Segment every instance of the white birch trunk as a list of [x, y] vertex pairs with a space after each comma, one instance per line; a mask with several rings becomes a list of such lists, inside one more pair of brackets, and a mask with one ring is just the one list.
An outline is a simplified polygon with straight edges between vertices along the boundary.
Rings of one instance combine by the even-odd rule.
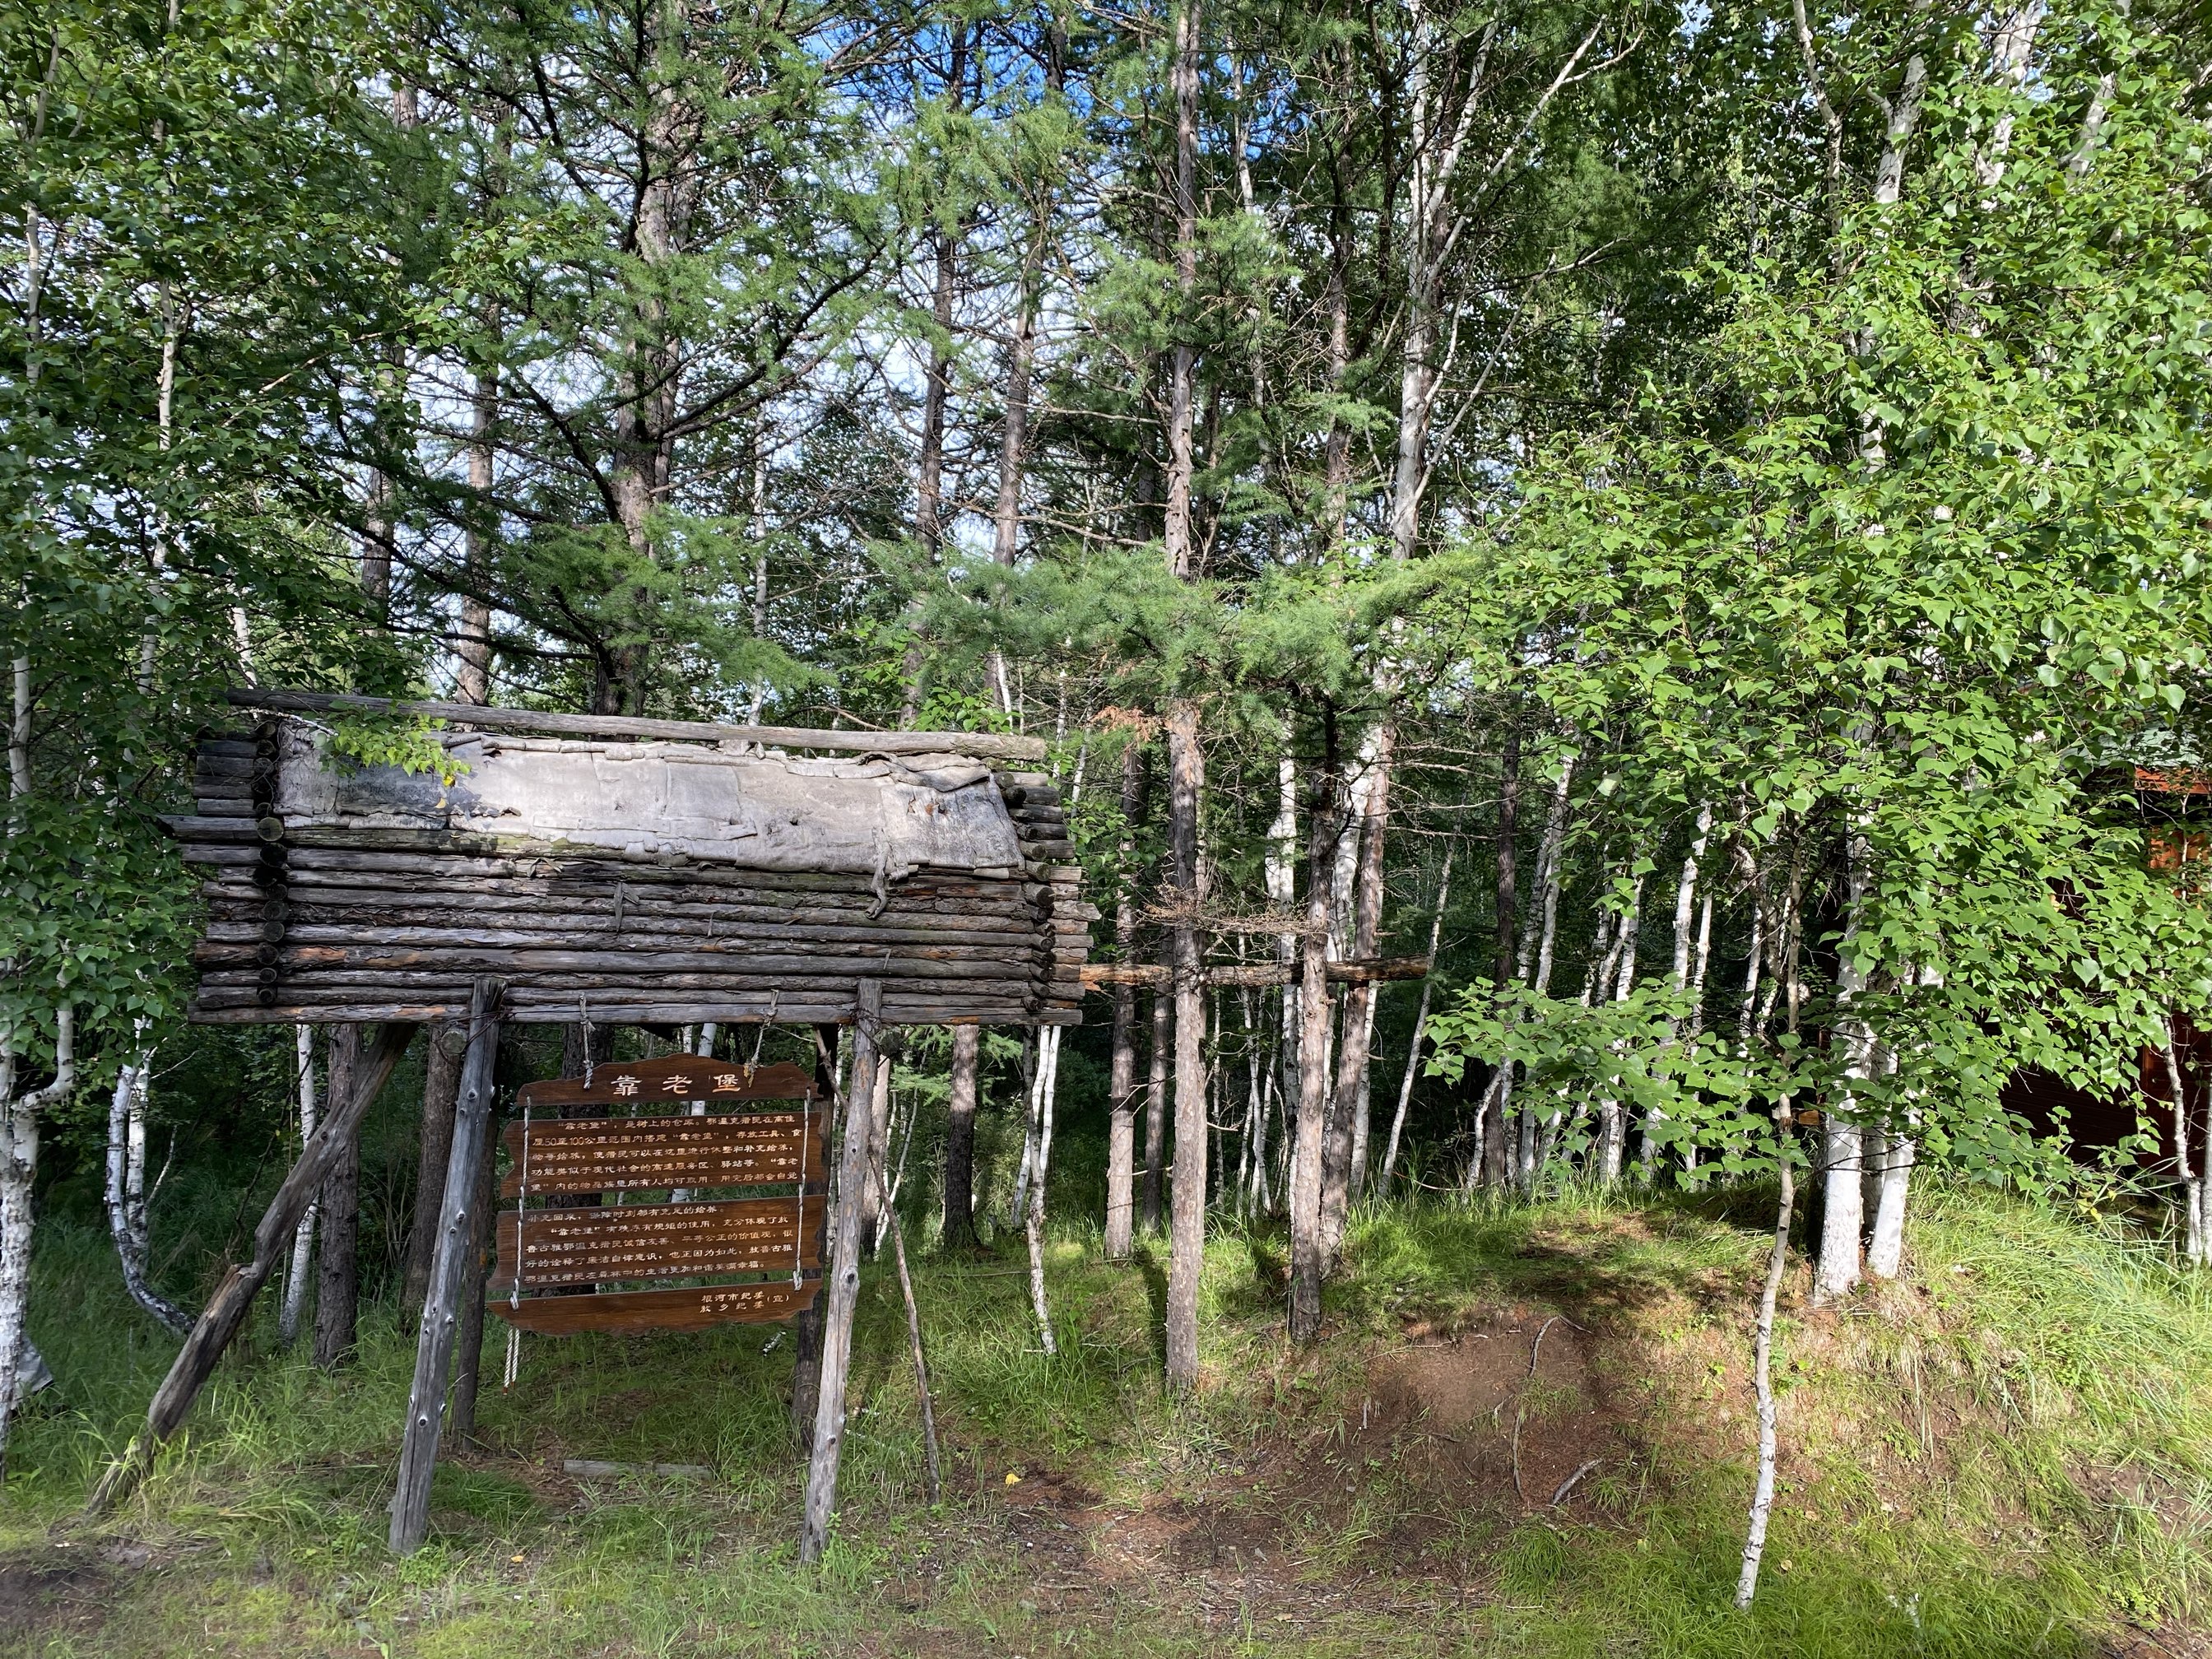
[[1249, 1212], [1255, 1216], [1267, 1214], [1273, 1207], [1273, 1195], [1270, 1190], [1268, 1152], [1274, 1115], [1275, 1069], [1273, 1064], [1260, 1065], [1260, 1051], [1255, 1051], [1249, 1071], [1253, 1128], [1248, 1135], [1249, 1163], [1246, 1182], [1246, 1203]]
[[1572, 749], [1563, 757], [1561, 775], [1555, 783], [1548, 809], [1545, 835], [1540, 848], [1537, 884], [1541, 895], [1537, 947], [1533, 964], [1520, 963], [1521, 973], [1540, 996], [1547, 994], [1553, 963], [1563, 865], [1564, 842], [1568, 822], [1571, 781], [1579, 757]]
[[2187, 1104], [2183, 1073], [2169, 1016], [2165, 1039], [2160, 1050], [2173, 1110], [2177, 1161], [2184, 1188], [2185, 1257], [2191, 1267], [2206, 1266], [2208, 1255], [2204, 1224], [2202, 1172], [2191, 1158], [2192, 1125]]
[[1397, 1157], [1418, 1069], [1433, 985], [1435, 959], [1440, 945], [1441, 931], [1449, 899], [1451, 869], [1456, 848], [1455, 842], [1449, 843], [1442, 870], [1428, 951], [1431, 970], [1425, 977], [1399, 1095], [1376, 1188], [1378, 1195], [1386, 1194]]
[[[1864, 1139], [1861, 1126], [1843, 1109], [1831, 1110], [1824, 1123], [1823, 1223], [1814, 1279], [1815, 1305], [1848, 1296], [1859, 1284], [1862, 1273], [1862, 1235], [1865, 1220], [1862, 1178]], [[1870, 1075], [1869, 1062], [1855, 1058], [1848, 1062], [1847, 1076], [1863, 1080]], [[1855, 1036], [1845, 1036], [1847, 1044], [1862, 1041]]]
[[[2200, 1179], [2198, 1191], [2198, 1233], [2208, 1243], [2208, 1258], [2212, 1258], [2212, 1182]], [[2198, 1169], [2201, 1172], [2212, 1170], [2212, 1109], [2208, 1109], [2203, 1117]]]
[[[1628, 909], [1622, 915], [1614, 947], [1618, 953], [1617, 975], [1612, 994], [1616, 1003], [1627, 1001], [1633, 990], [1644, 878], [1640, 873], [1635, 879]], [[1626, 1115], [1618, 1099], [1601, 1097], [1598, 1103], [1600, 1180], [1608, 1185], [1618, 1182], [1622, 1172], [1626, 1139]]]
[[1040, 1036], [1036, 1076], [1032, 1089], [1031, 1121], [1037, 1125], [1036, 1170], [1026, 1207], [1026, 1229], [1032, 1302], [1044, 1352], [1049, 1356], [1057, 1352], [1045, 1285], [1043, 1259], [1047, 1179], [1053, 1133], [1057, 1064], [1063, 1027], [1048, 1025]]
[[18, 655], [13, 661], [14, 712], [9, 737], [10, 795], [18, 799], [31, 793], [30, 747], [33, 701], [31, 663], [28, 655]]
[[1786, 1265], [1789, 1234], [1794, 1205], [1794, 1186], [1789, 1143], [1790, 1103], [1786, 1097], [1775, 1116], [1779, 1184], [1776, 1224], [1759, 1310], [1754, 1345], [1754, 1387], [1759, 1436], [1757, 1476], [1735, 1601], [1738, 1608], [1748, 1607], [1755, 1595], [1769, 1525], [1775, 1486], [1778, 1446], [1777, 1404], [1771, 1382], [1773, 1332], [1778, 1294]]
[[[2203, 1262], [2212, 1262], [2212, 1179], [2205, 1179], [2207, 1172], [2212, 1172], [2212, 1103], [2208, 1103], [2208, 1108], [2203, 1116], [2198, 1170], [2197, 1231], [2205, 1246]], [[2177, 1135], [2180, 1131], [2187, 1114], [2177, 1113]], [[2184, 1144], [2180, 1147], [2184, 1163], [2187, 1163], [2187, 1148]], [[2176, 1072], [2181, 1071], [2177, 1059]]]
[[[1771, 1380], [1771, 1359], [1776, 1310], [1785, 1268], [1795, 1196], [1793, 1142], [1794, 1097], [1785, 1094], [1777, 1102], [1773, 1115], [1778, 1188], [1776, 1224], [1758, 1318], [1754, 1349], [1754, 1380], [1759, 1432], [1758, 1473], [1735, 1601], [1738, 1608], [1748, 1607], [1755, 1594], [1770, 1521], [1778, 1456], [1778, 1410]], [[1799, 962], [1802, 868], [1802, 850], [1795, 855], [1784, 907], [1772, 981], [1788, 986], [1784, 1018], [1788, 1031], [1798, 1031], [1802, 979]]]
[[[46, 1386], [52, 1377], [26, 1331], [40, 1111], [67, 1097], [75, 1082], [75, 1007], [64, 1000], [56, 1008], [55, 1072], [47, 1086], [18, 1096], [17, 1030], [13, 1025], [0, 1030], [0, 1483], [5, 1480], [8, 1434], [15, 1409], [23, 1398]], [[13, 661], [13, 707], [8, 735], [10, 807], [7, 833], [13, 836], [21, 823], [12, 805], [30, 793], [33, 784], [31, 750], [34, 699], [29, 657], [19, 654]], [[30, 256], [24, 311], [36, 341], [40, 247], [36, 211], [26, 215]]]
[[1273, 1003], [1264, 991], [1255, 1000], [1252, 990], [1240, 988], [1237, 998], [1246, 1042], [1247, 1105], [1243, 1158], [1239, 1170], [1237, 1203], [1242, 1213], [1255, 1216], [1264, 1213], [1268, 1203], [1267, 1178], [1269, 1140], [1272, 1134], [1275, 1061], [1269, 1044], [1273, 1028]]
[[1343, 830], [1335, 844], [1330, 885], [1329, 961], [1342, 961], [1350, 954], [1354, 890], [1363, 827], [1366, 822], [1369, 797], [1373, 784], [1378, 726], [1370, 727], [1362, 740], [1352, 772], [1345, 784]]
[[4, 1120], [0, 1121], [0, 1481], [5, 1480], [8, 1433], [16, 1401], [20, 1356], [26, 1341], [26, 1322], [33, 1218], [32, 1206], [39, 1135], [37, 1112], [15, 1098], [9, 1076]]
[[[1899, 1274], [1911, 1173], [1917, 1163], [1917, 1133], [1919, 1112], [1908, 1105], [1901, 1121], [1886, 1127], [1866, 1262], [1868, 1274], [1881, 1279], [1893, 1279]], [[1913, 975], [1914, 982], [1923, 989], [1941, 987], [1943, 976], [1938, 969], [1922, 965]], [[1899, 1059], [1893, 1047], [1886, 1050], [1887, 1068], [1894, 1073]]]
[[[1585, 1010], [1593, 1007], [1601, 994], [1601, 986], [1611, 984], [1618, 952], [1621, 919], [1601, 904], [1592, 945], [1593, 960], [1587, 964], [1583, 984], [1577, 998], [1578, 1006]], [[1568, 1085], [1563, 1084], [1555, 1092], [1549, 1133], [1543, 1139], [1547, 1142], [1556, 1140], [1565, 1123]], [[1593, 1146], [1584, 1172], [1595, 1170], [1600, 1149]], [[1574, 1121], [1578, 1126], [1586, 1109], [1579, 1103], [1575, 1109]], [[1547, 1146], [1539, 1145], [1540, 1163], [1549, 1156]]]
[[191, 1316], [153, 1291], [148, 1278], [150, 1255], [146, 1182], [145, 1106], [150, 1085], [153, 1051], [146, 1048], [120, 1068], [110, 1107], [105, 1195], [111, 1234], [116, 1246], [125, 1287], [136, 1303], [173, 1335], [186, 1336], [194, 1322]]
[[[1991, 77], [2008, 91], [2018, 94], [2026, 83], [2029, 59], [2045, 10], [2044, 0], [2021, 0], [2008, 11], [1997, 11], [1988, 43]], [[1978, 183], [1992, 190], [2002, 180], [2015, 122], [2015, 112], [2008, 107], [1994, 125], [1989, 143], [1976, 155], [1974, 164]]]
[[[1355, 1200], [1365, 1188], [1371, 1132], [1370, 1112], [1370, 1066], [1362, 1066], [1359, 1069], [1352, 1098], [1344, 1105], [1351, 1114], [1351, 1143], [1348, 1194]], [[1370, 989], [1370, 994], [1365, 999], [1361, 1018], [1360, 1053], [1371, 1054], [1373, 1030], [1379, 998]]]
[[[289, 1349], [296, 1340], [303, 1309], [313, 1251], [318, 1207], [312, 1195], [301, 1218], [295, 1229], [279, 1320], [280, 1346]], [[295, 1067], [302, 1146], [311, 1141], [317, 1129], [318, 1115], [313, 1058], [313, 1027], [303, 1023], [295, 1026]]]
[[[1911, 1133], [1893, 1132], [1887, 1134], [1875, 1210], [1866, 1260], [1866, 1272], [1872, 1277], [1886, 1280], [1896, 1279], [1900, 1273], [1910, 1177], [1917, 1158], [1917, 1139]], [[1917, 1112], [1907, 1115], [1906, 1128], [1917, 1127]]]
[[[1547, 996], [1555, 959], [1558, 915], [1563, 878], [1564, 844], [1570, 814], [1571, 782], [1580, 751], [1570, 749], [1562, 759], [1562, 769], [1548, 806], [1546, 830], [1540, 845], [1536, 884], [1540, 895], [1535, 945], [1532, 961], [1527, 948], [1528, 934], [1524, 927], [1520, 973], [1538, 996]], [[1564, 1109], [1555, 1103], [1539, 1127], [1523, 1189], [1532, 1194], [1556, 1142]], [[1532, 1102], [1522, 1109], [1532, 1113], [1536, 1109]]]
[[1027, 1109], [1022, 1158], [1017, 1172], [1014, 1189], [1006, 1216], [1009, 1228], [1019, 1224], [1026, 1212], [1030, 1188], [1037, 1158], [1040, 1134], [1037, 1087], [1043, 1073], [1042, 1035], [1055, 1028], [1042, 1028], [1031, 1036], [1031, 1067], [1026, 1098]]
[[1692, 1035], [1704, 1030], [1705, 1013], [1703, 999], [1711, 958], [1711, 937], [1715, 908], [1714, 897], [1709, 884], [1700, 901], [1700, 912], [1691, 985], [1693, 994], [1690, 1026]]
[[1759, 1012], [1761, 962], [1768, 945], [1765, 937], [1767, 921], [1765, 897], [1754, 865], [1749, 867], [1749, 884], [1752, 889], [1753, 903], [1749, 937], [1749, 951], [1738, 1017], [1739, 1055], [1747, 1054]]
[[[1698, 890], [1699, 866], [1705, 852], [1712, 822], [1712, 810], [1710, 802], [1700, 805], [1693, 841], [1680, 869], [1673, 921], [1669, 989], [1680, 995], [1691, 989], [1692, 961], [1697, 951], [1690, 927]], [[1647, 1179], [1656, 1169], [1657, 1148], [1650, 1133], [1653, 1125], [1664, 1120], [1664, 1112], [1655, 1105], [1648, 1110], [1640, 1162]], [[1685, 1020], [1670, 1018], [1671, 1041], [1679, 1041]]]
[[1854, 1084], [1863, 1085], [1875, 1076], [1880, 1045], [1856, 1005], [1867, 990], [1867, 980], [1850, 951], [1863, 921], [1871, 855], [1863, 835], [1854, 829], [1846, 847], [1846, 909], [1838, 981], [1836, 1033], [1846, 1053], [1843, 1086], [1824, 1119], [1823, 1226], [1813, 1285], [1815, 1305], [1850, 1294], [1861, 1280], [1861, 1239], [1864, 1219], [1862, 1176], [1864, 1127], [1856, 1120]]
[[1688, 988], [1695, 945], [1690, 926], [1698, 889], [1699, 866], [1707, 846], [1712, 822], [1712, 809], [1709, 802], [1700, 806], [1693, 842], [1680, 869], [1673, 923], [1673, 957], [1670, 972], [1672, 988], [1681, 992]]
[[43, 1368], [26, 1334], [33, 1223], [33, 1202], [40, 1134], [40, 1113], [68, 1097], [75, 1082], [74, 1006], [64, 1002], [58, 1007], [55, 1073], [46, 1086], [18, 1095], [17, 1033], [13, 1027], [0, 1032], [0, 1482], [5, 1479], [8, 1435], [15, 1408], [22, 1396], [27, 1372]]

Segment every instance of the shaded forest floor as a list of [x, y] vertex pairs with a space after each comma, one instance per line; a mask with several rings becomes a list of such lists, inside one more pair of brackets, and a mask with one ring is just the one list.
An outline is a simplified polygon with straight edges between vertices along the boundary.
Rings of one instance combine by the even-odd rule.
[[[431, 1546], [396, 1565], [381, 1545], [411, 1347], [386, 1319], [371, 1321], [359, 1365], [334, 1378], [266, 1349], [231, 1363], [199, 1409], [191, 1440], [124, 1514], [92, 1527], [76, 1513], [101, 1457], [123, 1441], [172, 1350], [125, 1303], [100, 1236], [52, 1227], [40, 1259], [33, 1329], [62, 1381], [19, 1431], [0, 1518], [0, 1653], [102, 1656], [1056, 1655], [2212, 1655], [2207, 1521], [2212, 1521], [2212, 1293], [2104, 1223], [1984, 1194], [1930, 1194], [1913, 1237], [1912, 1275], [1836, 1313], [1808, 1313], [1793, 1290], [1781, 1346], [1783, 1480], [1758, 1607], [1729, 1607], [1753, 1445], [1747, 1327], [1763, 1248], [1757, 1192], [1612, 1204], [1573, 1196], [1526, 1209], [1381, 1211], [1361, 1218], [1322, 1347], [1295, 1356], [1279, 1339], [1283, 1247], [1269, 1234], [1218, 1236], [1209, 1251], [1205, 1389], [1184, 1404], [1163, 1397], [1155, 1344], [1164, 1255], [1109, 1268], [1092, 1236], [1060, 1236], [1049, 1260], [1061, 1352], [1041, 1352], [1016, 1251], [916, 1259], [950, 1459], [945, 1502], [922, 1501], [920, 1438], [894, 1280], [884, 1267], [865, 1288], [840, 1534], [824, 1572], [800, 1571], [793, 1545], [801, 1471], [785, 1424], [789, 1340], [762, 1327], [686, 1336], [527, 1340], [518, 1386], [495, 1389], [502, 1326], [488, 1333], [481, 1442], [439, 1470]], [[569, 1459], [702, 1466], [703, 1476], [565, 1474]]]

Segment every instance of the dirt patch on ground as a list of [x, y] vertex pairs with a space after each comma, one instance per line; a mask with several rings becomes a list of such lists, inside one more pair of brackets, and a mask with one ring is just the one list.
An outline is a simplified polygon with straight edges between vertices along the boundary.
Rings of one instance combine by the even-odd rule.
[[1079, 1552], [1092, 1584], [1150, 1597], [1168, 1592], [1212, 1624], [1306, 1626], [1344, 1614], [1433, 1613], [1485, 1599], [1483, 1552], [1466, 1547], [1540, 1513], [1583, 1512], [1600, 1473], [1637, 1456], [1637, 1437], [1606, 1384], [1602, 1337], [1555, 1310], [1523, 1304], [1495, 1310], [1448, 1332], [1418, 1327], [1414, 1342], [1379, 1351], [1351, 1388], [1331, 1389], [1327, 1406], [1300, 1414], [1286, 1409], [1276, 1431], [1232, 1454], [1196, 1485], [1135, 1507], [1100, 1504], [1072, 1483], [1029, 1476], [1006, 1494], [1025, 1551], [1073, 1569]]
[[1347, 1448], [1356, 1454], [1381, 1452], [1420, 1483], [1466, 1504], [1487, 1504], [1506, 1513], [1573, 1503], [1583, 1482], [1609, 1461], [1620, 1462], [1627, 1444], [1596, 1364], [1596, 1338], [1564, 1315], [1516, 1309], [1486, 1320], [1480, 1327], [1383, 1356], [1372, 1368], [1357, 1420], [1346, 1422]]
[[2212, 1635], [2169, 1624], [2156, 1630], [2131, 1626], [2107, 1643], [2102, 1650], [2104, 1659], [2212, 1659]]
[[96, 1634], [105, 1623], [120, 1580], [161, 1565], [161, 1553], [149, 1543], [117, 1537], [103, 1540], [58, 1540], [43, 1547], [0, 1559], [0, 1640], [34, 1647], [32, 1638]]

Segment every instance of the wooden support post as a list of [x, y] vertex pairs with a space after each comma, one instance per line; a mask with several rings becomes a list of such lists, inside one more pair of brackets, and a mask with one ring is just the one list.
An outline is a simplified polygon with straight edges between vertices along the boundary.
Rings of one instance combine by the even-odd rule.
[[448, 1159], [459, 1082], [466, 1044], [466, 1031], [454, 1024], [440, 1024], [428, 1033], [415, 1206], [409, 1230], [401, 1301], [402, 1316], [410, 1316], [427, 1291], [437, 1242], [436, 1224], [441, 1212], [444, 1176]]
[[[794, 1366], [791, 1411], [791, 1422], [802, 1449], [811, 1451], [819, 1397], [821, 1336], [823, 1307], [819, 1294], [793, 1321]], [[832, 1024], [813, 1028], [817, 1055], [816, 1085], [819, 1098], [835, 1103], [839, 1100], [837, 1056], [841, 1027]], [[829, 1242], [830, 1208], [823, 1205], [816, 1244], [817, 1258], [826, 1265], [830, 1260]], [[825, 1146], [823, 1163], [825, 1172], [831, 1167]]]
[[[335, 1153], [316, 1200], [319, 1214], [318, 1279], [313, 1346], [313, 1364], [325, 1371], [335, 1370], [351, 1358], [356, 1345], [358, 1322], [359, 1204], [359, 1126], [354, 1133]], [[331, 1093], [344, 1093], [359, 1058], [360, 1029], [347, 1024], [335, 1027], [329, 1034], [327, 1053]]]
[[862, 1197], [869, 1187], [872, 1096], [881, 1022], [882, 986], [877, 980], [861, 980], [858, 985], [852, 1084], [846, 1089], [827, 1290], [827, 1310], [823, 1326], [817, 1413], [805, 1492], [800, 1557], [803, 1565], [818, 1562], [825, 1547], [834, 1512], [860, 1257], [860, 1223]]
[[327, 1115], [275, 1196], [254, 1234], [252, 1255], [246, 1264], [233, 1267], [206, 1307], [153, 1400], [146, 1425], [121, 1458], [109, 1467], [95, 1489], [88, 1506], [95, 1514], [111, 1507], [131, 1490], [151, 1464], [160, 1448], [179, 1427], [221, 1356], [242, 1327], [254, 1294], [267, 1282], [289, 1249], [293, 1232], [329, 1170], [345, 1149], [408, 1046], [416, 1028], [412, 1024], [390, 1024], [354, 1068], [351, 1089], [330, 1101]]
[[460, 1311], [453, 1379], [447, 1418], [448, 1431], [464, 1445], [476, 1442], [476, 1413], [480, 1386], [487, 1279], [495, 1241], [497, 1174], [494, 1125], [489, 1122], [477, 1167], [477, 1205], [467, 1268], [463, 1276], [464, 1297]]
[[497, 1003], [503, 987], [498, 980], [479, 976], [472, 986], [467, 1052], [463, 1065], [441, 1206], [436, 1248], [418, 1334], [418, 1348], [391, 1520], [389, 1546], [395, 1553], [409, 1554], [421, 1545], [427, 1531], [431, 1487], [466, 1275], [474, 1262], [478, 1165], [489, 1121], [499, 1025]]

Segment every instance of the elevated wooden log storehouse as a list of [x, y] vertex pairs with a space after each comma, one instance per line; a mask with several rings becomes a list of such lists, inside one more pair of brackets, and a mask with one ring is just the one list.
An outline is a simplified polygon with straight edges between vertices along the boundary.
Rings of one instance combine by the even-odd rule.
[[1082, 902], [1060, 799], [1045, 775], [1020, 769], [1043, 756], [1036, 741], [986, 734], [781, 732], [423, 704], [456, 724], [441, 736], [453, 780], [387, 766], [353, 766], [331, 750], [329, 718], [377, 700], [258, 691], [238, 696], [264, 712], [255, 725], [207, 736], [198, 746], [195, 814], [166, 821], [189, 860], [204, 868], [210, 910], [191, 1017], [206, 1022], [420, 1022], [462, 1018], [477, 975], [503, 979], [502, 1018], [523, 1022], [849, 1022], [861, 979], [879, 980], [886, 1024], [1076, 1024], [1094, 908]]
[[[231, 696], [255, 720], [199, 742], [193, 813], [164, 821], [205, 880], [208, 915], [191, 1017], [201, 1022], [380, 1024], [256, 1230], [251, 1259], [230, 1269], [154, 1397], [144, 1431], [100, 1482], [94, 1506], [112, 1504], [173, 1435], [419, 1024], [459, 1021], [468, 1034], [392, 1513], [391, 1546], [404, 1553], [422, 1543], [465, 1284], [486, 1246], [496, 1245], [503, 1316], [520, 1329], [687, 1328], [812, 1314], [819, 1337], [796, 1344], [817, 1379], [801, 1559], [818, 1559], [834, 1504], [859, 1268], [860, 1202], [874, 1169], [871, 1111], [885, 1030], [898, 1024], [1079, 1023], [1091, 921], [1059, 794], [1042, 773], [1042, 743], [1009, 735], [801, 731], [576, 715], [257, 690]], [[851, 1087], [842, 1093], [792, 1066], [718, 1068], [703, 1057], [600, 1066], [584, 1079], [527, 1085], [495, 1242], [476, 1194], [489, 1140], [496, 1036], [502, 1023], [852, 1024]], [[334, 748], [333, 718], [356, 713], [431, 718], [442, 765], [355, 765]], [[531, 1106], [642, 1105], [665, 1093], [663, 1113], [536, 1124]], [[563, 1194], [624, 1192], [666, 1190], [667, 1202], [556, 1210]]]

